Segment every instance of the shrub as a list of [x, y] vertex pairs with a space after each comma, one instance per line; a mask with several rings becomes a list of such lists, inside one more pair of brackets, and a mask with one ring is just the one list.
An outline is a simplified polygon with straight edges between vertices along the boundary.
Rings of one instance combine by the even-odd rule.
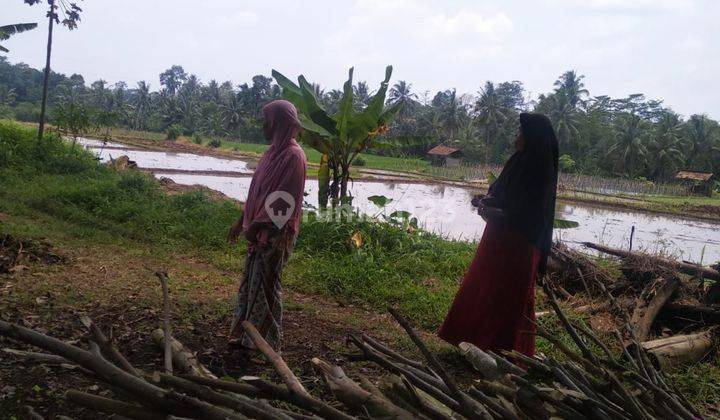
[[576, 164], [575, 160], [569, 154], [564, 154], [559, 157], [559, 163], [560, 171], [563, 172], [570, 173], [574, 172], [576, 168]]
[[203, 143], [203, 139], [202, 135], [196, 132], [197, 133], [193, 133], [192, 138], [191, 136], [192, 143], [200, 145]]
[[208, 147], [213, 148], [218, 148], [221, 146], [221, 142], [219, 139], [215, 138], [215, 139], [210, 140], [207, 144]]
[[178, 125], [174, 124], [167, 128], [166, 137], [167, 140], [174, 141], [178, 139], [182, 133], [181, 129]]
[[363, 167], [366, 166], [366, 161], [363, 157], [359, 156], [354, 159], [353, 164], [355, 166]]

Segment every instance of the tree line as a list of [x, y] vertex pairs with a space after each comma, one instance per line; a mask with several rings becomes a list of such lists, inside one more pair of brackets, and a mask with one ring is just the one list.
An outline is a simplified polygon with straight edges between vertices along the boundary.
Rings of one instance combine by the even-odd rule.
[[[560, 144], [562, 169], [567, 172], [577, 171], [585, 173], [667, 181], [680, 169], [712, 172], [720, 170], [720, 129], [718, 122], [705, 115], [692, 115], [685, 118], [660, 102], [636, 93], [624, 98], [591, 95], [584, 82], [584, 76], [568, 70], [558, 78], [552, 91], [530, 100], [521, 81], [486, 82], [476, 94], [459, 94], [454, 88], [434, 93], [413, 91], [411, 83], [400, 80], [393, 84], [388, 93], [388, 103], [402, 102], [403, 106], [386, 135], [392, 145], [377, 152], [400, 156], [422, 156], [432, 147], [440, 143], [461, 148], [467, 160], [480, 163], [501, 163], [512, 153], [519, 113], [526, 111], [540, 112], [549, 116], [555, 126]], [[261, 116], [262, 105], [281, 96], [281, 89], [270, 76], [256, 75], [248, 82], [237, 85], [230, 81], [219, 82], [215, 80], [204, 82], [177, 64], [159, 74], [160, 86], [155, 90], [146, 80], [129, 87], [125, 82], [110, 84], [101, 79], [88, 85], [82, 75], [51, 72], [49, 79], [49, 105], [51, 121], [78, 115], [97, 127], [120, 127], [159, 132], [181, 132], [186, 135], [233, 138], [245, 142], [263, 142]], [[0, 117], [38, 122], [42, 97], [43, 73], [22, 63], [12, 64], [0, 55]], [[342, 91], [313, 85], [315, 95], [331, 116], [338, 111]], [[365, 108], [373, 94], [367, 83], [359, 80], [353, 87], [354, 107], [359, 110]]]

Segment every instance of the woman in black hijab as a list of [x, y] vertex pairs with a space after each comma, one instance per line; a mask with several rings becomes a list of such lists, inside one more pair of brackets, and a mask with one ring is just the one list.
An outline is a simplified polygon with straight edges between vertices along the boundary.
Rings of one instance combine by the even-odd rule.
[[488, 222], [473, 261], [456, 296], [449, 312], [439, 332], [439, 336], [454, 345], [464, 341], [486, 350], [516, 350], [529, 356], [534, 354], [535, 342], [534, 291], [538, 273], [544, 275], [552, 241], [558, 167], [558, 144], [552, 124], [545, 115], [534, 113], [522, 113], [520, 117], [520, 129], [515, 143], [516, 151], [507, 162], [497, 180], [490, 186], [488, 195], [472, 201], [478, 208], [478, 213]]

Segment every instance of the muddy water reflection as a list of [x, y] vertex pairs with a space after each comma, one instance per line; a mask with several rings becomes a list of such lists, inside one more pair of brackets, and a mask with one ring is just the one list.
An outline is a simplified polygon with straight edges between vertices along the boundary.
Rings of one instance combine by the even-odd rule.
[[[248, 174], [252, 173], [245, 161], [234, 159], [226, 159], [188, 153], [181, 153], [139, 150], [135, 149], [126, 149], [125, 144], [117, 147], [108, 142], [107, 146], [113, 147], [109, 149], [103, 147], [99, 147], [94, 144], [89, 144], [85, 147], [100, 157], [101, 161], [106, 162], [111, 159], [115, 159], [123, 155], [127, 155], [129, 159], [135, 161], [140, 168], [156, 169], [156, 168], [189, 170], [206, 171], [222, 171], [244, 173]], [[85, 141], [98, 142], [97, 140], [82, 139]]]
[[[663, 253], [690, 261], [699, 261], [704, 252], [703, 262], [707, 263], [720, 260], [720, 224], [628, 211], [623, 211], [560, 202], [557, 206], [558, 217], [579, 222], [580, 228], [556, 231], [556, 236], [572, 244], [583, 241], [599, 242], [612, 246], [626, 248], [628, 243], [631, 227], [635, 226], [634, 248]], [[465, 188], [437, 185], [385, 182], [355, 182], [350, 190], [355, 198], [353, 204], [363, 212], [373, 214], [379, 210], [366, 199], [373, 195], [383, 195], [393, 199], [385, 211], [403, 210], [411, 212], [427, 229], [453, 239], [479, 240], [484, 228], [484, 223], [469, 203], [473, 193]], [[181, 184], [202, 184], [244, 201], [249, 188], [250, 178], [231, 178], [197, 175], [158, 174], [172, 179]], [[308, 180], [306, 184], [307, 201], [316, 205], [317, 189], [317, 180]]]

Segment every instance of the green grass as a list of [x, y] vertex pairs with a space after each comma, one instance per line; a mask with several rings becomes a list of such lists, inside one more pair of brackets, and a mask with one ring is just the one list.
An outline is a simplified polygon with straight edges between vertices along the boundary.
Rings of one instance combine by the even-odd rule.
[[[230, 201], [214, 201], [199, 192], [168, 196], [163, 194], [156, 180], [149, 175], [132, 171], [118, 171], [100, 164], [80, 147], [74, 149], [53, 135], [45, 138], [43, 151], [35, 149], [34, 130], [4, 120], [0, 124], [0, 175], [4, 179], [0, 189], [0, 212], [31, 215], [38, 212], [64, 222], [61, 226], [72, 236], [106, 240], [111, 236], [154, 246], [165, 251], [174, 250], [196, 254], [221, 268], [238, 269], [238, 255], [243, 255], [244, 245], [236, 249], [225, 242], [226, 230], [239, 215], [239, 209]], [[319, 293], [382, 310], [388, 304], [398, 305], [425, 327], [436, 327], [447, 309], [474, 250], [471, 244], [446, 241], [437, 236], [421, 232], [409, 233], [403, 228], [373, 221], [353, 222], [327, 222], [310, 216], [303, 224], [295, 252], [284, 274], [286, 283], [298, 290]], [[350, 238], [356, 231], [361, 233], [363, 242], [359, 249], [351, 245]]]

